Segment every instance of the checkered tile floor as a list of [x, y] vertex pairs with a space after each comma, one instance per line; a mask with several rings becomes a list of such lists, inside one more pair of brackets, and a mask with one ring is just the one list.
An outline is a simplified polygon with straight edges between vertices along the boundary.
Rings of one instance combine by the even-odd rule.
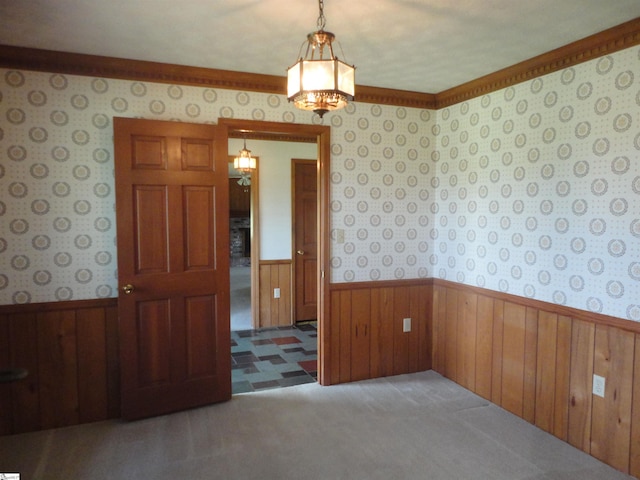
[[237, 394], [272, 388], [277, 388], [313, 382], [317, 381], [317, 322], [305, 322], [289, 327], [281, 327], [269, 329], [235, 331], [231, 331], [232, 373], [232, 393]]

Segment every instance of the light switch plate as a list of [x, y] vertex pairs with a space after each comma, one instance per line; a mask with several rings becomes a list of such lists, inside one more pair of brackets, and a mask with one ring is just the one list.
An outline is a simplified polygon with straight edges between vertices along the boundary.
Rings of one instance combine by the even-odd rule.
[[280, 298], [280, 288], [274, 288], [273, 294], [276, 299]]
[[605, 378], [594, 374], [593, 377], [593, 394], [601, 397], [604, 398], [605, 394]]

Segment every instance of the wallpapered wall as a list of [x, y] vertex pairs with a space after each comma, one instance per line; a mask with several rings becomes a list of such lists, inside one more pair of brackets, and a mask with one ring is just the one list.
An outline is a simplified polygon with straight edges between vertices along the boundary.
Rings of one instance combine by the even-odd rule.
[[432, 131], [437, 147], [433, 160], [437, 174], [436, 225], [429, 231], [435, 247], [429, 258], [436, 277], [615, 316], [640, 321], [640, 48], [636, 47], [441, 110]]
[[[331, 211], [331, 281], [340, 282], [436, 277], [640, 321], [640, 106], [640, 49], [636, 47], [435, 112], [357, 103], [324, 118], [332, 126]], [[294, 110], [282, 96], [41, 73], [0, 70], [0, 223], [0, 304], [111, 297], [116, 295], [116, 269], [112, 129], [112, 116], [135, 116], [196, 122], [216, 122], [219, 117], [309, 123], [312, 115]], [[344, 243], [337, 243], [336, 231], [345, 230]]]
[[[116, 226], [114, 204], [112, 116], [119, 116], [215, 124], [219, 118], [241, 118], [270, 121], [308, 123], [315, 121], [311, 113], [298, 111], [281, 96], [255, 93], [0, 69], [0, 304], [26, 303], [113, 297], [117, 295], [117, 253], [115, 247]], [[435, 112], [357, 103], [338, 113], [327, 115], [323, 121], [332, 127], [331, 209], [334, 227], [348, 229], [344, 244], [334, 244], [332, 281], [429, 277], [426, 234], [431, 197], [431, 128], [435, 123]]]

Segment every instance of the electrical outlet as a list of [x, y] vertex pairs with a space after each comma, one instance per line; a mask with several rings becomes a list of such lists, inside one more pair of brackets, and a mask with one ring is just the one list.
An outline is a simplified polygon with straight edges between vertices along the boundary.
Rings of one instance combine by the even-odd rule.
[[281, 298], [280, 297], [280, 288], [274, 288], [273, 295], [275, 299]]
[[604, 398], [605, 394], [605, 378], [594, 374], [593, 377], [593, 394], [601, 397]]
[[345, 233], [344, 229], [337, 229], [336, 232], [336, 240], [338, 244], [343, 244], [345, 241]]
[[403, 332], [410, 332], [411, 330], [411, 318], [404, 318], [403, 321]]

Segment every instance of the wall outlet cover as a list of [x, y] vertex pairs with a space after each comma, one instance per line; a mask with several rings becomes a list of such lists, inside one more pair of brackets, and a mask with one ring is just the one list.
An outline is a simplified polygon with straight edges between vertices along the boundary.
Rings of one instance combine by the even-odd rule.
[[404, 318], [403, 321], [403, 332], [410, 332], [411, 330], [411, 318]]
[[594, 374], [593, 377], [593, 394], [601, 397], [604, 398], [605, 394], [605, 378]]

